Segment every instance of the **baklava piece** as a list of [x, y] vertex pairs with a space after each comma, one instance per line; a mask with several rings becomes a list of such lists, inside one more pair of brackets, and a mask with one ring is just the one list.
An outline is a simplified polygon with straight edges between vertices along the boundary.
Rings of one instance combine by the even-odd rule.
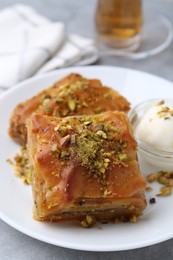
[[136, 148], [136, 142], [133, 137], [132, 131], [127, 116], [122, 112], [117, 111], [113, 112], [106, 112], [98, 115], [88, 116], [74, 116], [63, 118], [59, 118], [36, 114], [35, 113], [27, 120], [28, 136], [28, 142], [27, 146], [32, 176], [32, 186], [34, 202], [34, 219], [44, 221], [80, 221], [85, 228], [93, 225], [97, 221], [105, 222], [118, 220], [135, 222], [137, 217], [141, 215], [146, 203], [143, 192], [146, 186], [145, 180], [140, 173], [137, 159]]
[[54, 116], [63, 118], [64, 117], [73, 115], [94, 114], [98, 114], [107, 111], [111, 111], [118, 110], [126, 112], [130, 109], [129, 103], [126, 99], [117, 92], [107, 87], [102, 86], [101, 81], [94, 79], [87, 79], [77, 74], [71, 74], [54, 84], [52, 87], [45, 90], [40, 93], [32, 98], [24, 102], [19, 104], [14, 110], [11, 117], [10, 122], [9, 135], [16, 141], [22, 145], [26, 144], [27, 135], [26, 124], [26, 119], [34, 112], [41, 114]]

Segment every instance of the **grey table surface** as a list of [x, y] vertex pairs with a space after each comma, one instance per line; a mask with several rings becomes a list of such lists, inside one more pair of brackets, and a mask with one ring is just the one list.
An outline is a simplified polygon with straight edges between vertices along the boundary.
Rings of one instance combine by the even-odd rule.
[[[67, 249], [47, 244], [34, 239], [19, 232], [0, 220], [0, 259], [4, 260], [9, 259], [52, 259], [102, 259], [106, 260], [111, 259], [148, 259], [156, 259], [160, 260], [173, 259], [173, 239], [154, 245], [144, 248], [118, 252], [90, 252]], [[101, 65], [105, 65], [127, 67], [136, 69], [151, 73], [167, 79], [173, 82], [173, 42], [165, 51], [153, 57], [137, 61], [135, 61], [114, 57], [105, 57], [99, 60], [96, 64]], [[95, 4], [95, 0], [52, 0], [22, 0], [20, 3], [31, 5], [40, 13], [55, 21], [62, 20], [60, 21], [68, 22], [73, 11], [74, 14], [79, 8]], [[144, 5], [157, 11], [161, 12], [168, 17], [173, 24], [173, 0], [144, 0]], [[0, 10], [8, 6], [18, 3], [18, 0], [0, 0]], [[149, 229], [148, 234], [149, 236]]]

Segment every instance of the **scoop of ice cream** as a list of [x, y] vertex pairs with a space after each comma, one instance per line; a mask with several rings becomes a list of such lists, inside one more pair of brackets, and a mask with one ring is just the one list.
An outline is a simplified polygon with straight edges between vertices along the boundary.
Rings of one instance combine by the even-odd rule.
[[155, 105], [149, 109], [141, 120], [136, 129], [136, 135], [142, 142], [152, 146], [158, 149], [163, 150], [169, 152], [173, 152], [173, 105], [168, 105], [161, 102], [161, 103]]

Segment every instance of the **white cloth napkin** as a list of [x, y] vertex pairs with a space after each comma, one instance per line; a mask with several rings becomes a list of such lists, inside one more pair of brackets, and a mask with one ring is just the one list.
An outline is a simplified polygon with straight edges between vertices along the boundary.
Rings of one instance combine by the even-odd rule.
[[40, 15], [32, 8], [28, 6], [19, 4], [8, 8], [0, 12], [0, 90], [8, 88], [21, 81], [37, 73], [44, 73], [59, 68], [75, 65], [84, 65], [92, 63], [98, 58], [97, 53], [92, 40], [91, 39], [87, 39], [77, 35], [72, 35], [66, 36], [65, 27], [63, 23], [59, 22], [52, 22], [46, 18]]

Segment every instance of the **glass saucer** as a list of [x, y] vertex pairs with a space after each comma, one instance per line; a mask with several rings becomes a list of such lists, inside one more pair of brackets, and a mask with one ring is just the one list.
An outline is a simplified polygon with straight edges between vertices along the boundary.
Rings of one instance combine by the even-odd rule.
[[95, 9], [91, 7], [82, 8], [77, 10], [70, 18], [67, 25], [69, 33], [73, 33], [81, 35], [81, 36], [93, 39], [99, 56], [118, 56], [125, 57], [131, 59], [143, 59], [147, 57], [155, 55], [161, 52], [167, 48], [170, 44], [173, 38], [173, 30], [172, 25], [169, 19], [158, 13], [152, 10], [144, 12], [144, 23], [141, 38], [140, 46], [135, 50], [119, 49], [115, 49], [108, 47], [104, 45], [98, 40], [97, 35], [95, 31], [94, 18]]

